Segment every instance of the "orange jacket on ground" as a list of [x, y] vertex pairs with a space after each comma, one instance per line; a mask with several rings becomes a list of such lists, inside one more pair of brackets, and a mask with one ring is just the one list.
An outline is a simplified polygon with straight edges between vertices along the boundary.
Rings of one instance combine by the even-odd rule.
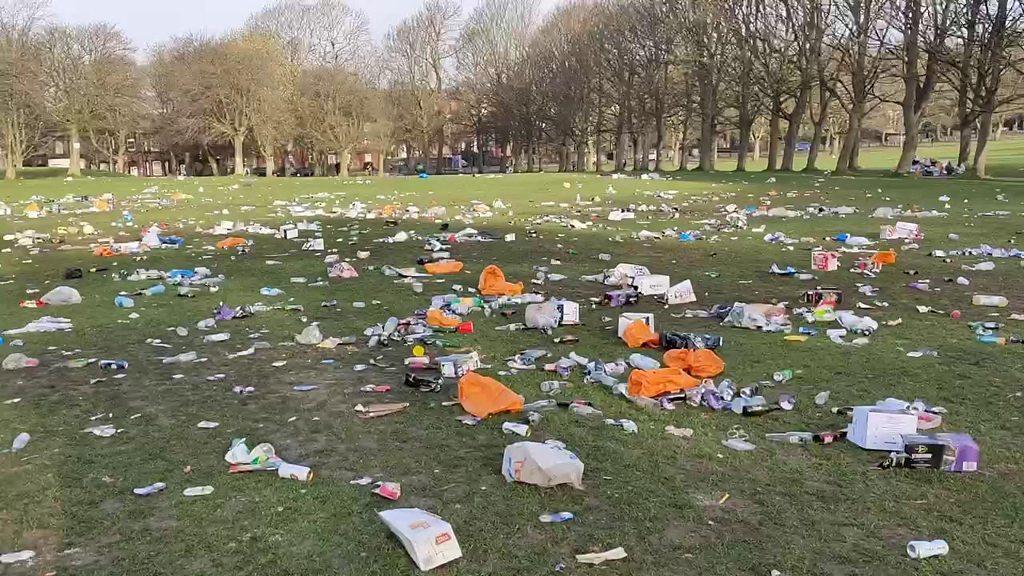
[[426, 318], [427, 326], [445, 328], [455, 328], [463, 321], [457, 316], [451, 316], [447, 315], [441, 310], [437, 308], [431, 308], [427, 310]]
[[453, 260], [445, 260], [447, 261], [432, 262], [424, 265], [425, 271], [430, 274], [453, 274], [463, 271], [464, 265], [462, 262]]
[[661, 368], [653, 370], [633, 370], [630, 374], [628, 380], [628, 393], [632, 396], [638, 396], [653, 398], [668, 393], [684, 390], [698, 386], [701, 382], [677, 368]]
[[680, 349], [666, 351], [663, 357], [663, 364], [669, 367], [682, 369], [696, 378], [712, 378], [722, 373], [725, 368], [725, 363], [714, 351], [707, 349], [690, 350]]
[[229, 237], [217, 242], [216, 247], [219, 249], [231, 248], [244, 245], [246, 243], [245, 239], [238, 237]]
[[505, 280], [505, 276], [501, 269], [496, 265], [493, 264], [486, 267], [481, 273], [479, 279], [478, 288], [481, 295], [488, 296], [515, 296], [523, 293], [523, 285], [521, 282], [517, 283], [510, 283]]
[[480, 375], [474, 372], [469, 372], [459, 380], [458, 389], [458, 395], [460, 403], [467, 412], [479, 418], [484, 418], [494, 414], [506, 412], [518, 412], [522, 410], [524, 403], [523, 397], [517, 394], [499, 382], [491, 378]]
[[628, 347], [632, 348], [647, 347], [658, 347], [660, 343], [660, 336], [656, 333], [642, 320], [636, 320], [627, 326], [623, 332], [622, 337]]

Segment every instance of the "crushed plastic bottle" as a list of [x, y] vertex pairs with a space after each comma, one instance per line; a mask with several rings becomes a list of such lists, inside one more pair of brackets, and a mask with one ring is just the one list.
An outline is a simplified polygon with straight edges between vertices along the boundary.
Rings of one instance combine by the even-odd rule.
[[1008, 305], [1008, 301], [1006, 297], [995, 295], [974, 295], [972, 299], [972, 304], [978, 306], [1001, 307], [1005, 307]]
[[17, 435], [14, 439], [12, 443], [11, 452], [17, 452], [25, 448], [31, 439], [31, 436], [26, 432], [22, 432]]

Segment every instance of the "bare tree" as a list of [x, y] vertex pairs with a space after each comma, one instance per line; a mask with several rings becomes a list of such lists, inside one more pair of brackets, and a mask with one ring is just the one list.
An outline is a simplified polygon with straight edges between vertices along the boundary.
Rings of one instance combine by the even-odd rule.
[[371, 43], [367, 18], [364, 12], [350, 6], [342, 0], [280, 0], [251, 15], [246, 22], [246, 29], [252, 32], [269, 35], [278, 39], [290, 64], [297, 67], [337, 67], [349, 70], [359, 70], [366, 62], [367, 48]]
[[144, 112], [143, 97], [143, 78], [140, 70], [133, 60], [119, 60], [110, 64], [118, 69], [108, 69], [109, 74], [104, 76], [107, 84], [103, 92], [106, 96], [103, 107], [97, 112], [97, 116], [86, 126], [92, 146], [109, 157], [110, 170], [120, 173], [125, 172], [125, 168], [128, 140], [139, 131], [143, 123]]
[[369, 118], [371, 94], [357, 76], [332, 67], [319, 67], [302, 72], [299, 85], [299, 93], [302, 104], [299, 115], [302, 138], [324, 157], [330, 152], [337, 154], [340, 167], [339, 176], [347, 176], [352, 149], [365, 138], [364, 129]]
[[398, 100], [398, 108], [403, 111], [402, 124], [407, 137], [418, 139], [425, 166], [432, 140], [437, 143], [437, 167], [440, 171], [444, 142], [444, 130], [449, 109], [445, 92], [450, 62], [457, 50], [456, 36], [459, 7], [453, 0], [427, 0], [421, 9], [388, 32], [385, 41], [389, 74], [389, 84]]
[[44, 46], [41, 66], [46, 79], [47, 108], [69, 138], [70, 158], [68, 175], [80, 175], [81, 135], [100, 120], [105, 108], [109, 89], [123, 79], [118, 76], [131, 61], [132, 51], [130, 44], [121, 31], [109, 24], [92, 24], [83, 26], [51, 26], [44, 34]]
[[953, 8], [957, 0], [903, 0], [902, 12], [898, 27], [901, 41], [899, 45], [904, 86], [904, 94], [901, 102], [904, 136], [901, 154], [895, 169], [896, 173], [904, 173], [909, 169], [916, 154], [920, 136], [919, 131], [921, 118], [940, 81], [940, 68], [943, 62], [947, 39], [951, 33]]
[[6, 179], [11, 180], [16, 178], [25, 158], [47, 140], [43, 138], [47, 112], [44, 106], [45, 79], [38, 64], [42, 51], [42, 46], [39, 31], [45, 15], [46, 3], [32, 3], [4, 0], [0, 4], [0, 151]]

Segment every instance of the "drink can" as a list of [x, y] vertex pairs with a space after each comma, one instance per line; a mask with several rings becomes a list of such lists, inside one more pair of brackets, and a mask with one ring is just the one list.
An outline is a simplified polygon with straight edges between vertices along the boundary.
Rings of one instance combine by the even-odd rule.
[[793, 369], [783, 369], [785, 370], [778, 371], [773, 374], [773, 380], [780, 383], [788, 381], [793, 378]]

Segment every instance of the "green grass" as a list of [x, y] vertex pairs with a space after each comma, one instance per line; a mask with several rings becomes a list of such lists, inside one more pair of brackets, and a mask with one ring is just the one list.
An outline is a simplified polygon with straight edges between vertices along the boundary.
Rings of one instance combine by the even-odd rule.
[[[27, 430], [34, 438], [24, 452], [0, 455], [0, 552], [31, 548], [40, 555], [36, 566], [0, 568], [0, 573], [119, 574], [416, 574], [414, 565], [374, 512], [395, 506], [348, 481], [361, 474], [403, 483], [400, 505], [427, 509], [452, 522], [465, 557], [436, 572], [451, 575], [549, 575], [560, 560], [579, 574], [829, 574], [1016, 574], [1024, 544], [1020, 395], [1024, 348], [976, 344], [966, 322], [996, 318], [969, 304], [972, 293], [1002, 293], [1011, 299], [1009, 311], [1024, 312], [1021, 263], [999, 259], [994, 272], [962, 272], [959, 266], [979, 259], [959, 258], [948, 264], [927, 255], [930, 250], [1021, 241], [1024, 184], [1008, 180], [978, 181], [816, 176], [715, 173], [662, 181], [554, 174], [487, 177], [375, 178], [367, 185], [339, 179], [75, 179], [34, 179], [0, 184], [0, 198], [20, 211], [28, 197], [112, 194], [132, 210], [137, 223], [163, 222], [188, 239], [185, 248], [110, 259], [46, 244], [0, 252], [0, 328], [17, 327], [47, 312], [75, 322], [73, 333], [25, 336], [22, 351], [43, 360], [37, 369], [0, 373], [0, 400], [22, 397], [18, 404], [0, 404], [0, 444]], [[811, 284], [767, 275], [771, 262], [806, 268], [811, 247], [840, 231], [877, 238], [880, 221], [866, 217], [877, 205], [938, 208], [940, 195], [951, 195], [950, 217], [920, 220], [927, 238], [871, 282], [890, 306], [870, 312], [878, 321], [903, 318], [902, 326], [881, 328], [864, 348], [839, 347], [820, 335], [800, 344], [784, 342], [782, 336], [721, 327], [645, 300], [633, 310], [655, 312], [658, 328], [722, 334], [728, 377], [747, 385], [788, 367], [799, 373], [784, 389], [799, 394], [797, 410], [753, 419], [685, 407], [652, 415], [573, 376], [566, 397], [588, 398], [610, 418], [633, 418], [641, 429], [637, 435], [562, 412], [546, 414], [532, 437], [562, 439], [586, 464], [583, 491], [506, 484], [499, 473], [505, 415], [468, 428], [455, 420], [461, 409], [440, 404], [456, 394], [453, 382], [438, 396], [403, 389], [401, 369], [351, 370], [377, 356], [399, 367], [409, 348], [367, 349], [364, 342], [330, 351], [288, 345], [306, 321], [319, 321], [326, 336], [358, 335], [370, 323], [410, 314], [453, 283], [473, 286], [484, 265], [497, 261], [511, 279], [530, 280], [533, 266], [548, 265], [569, 279], [540, 288], [584, 303], [603, 289], [576, 278], [602, 269], [599, 252], [695, 283], [702, 306], [737, 301], [796, 301]], [[328, 248], [347, 258], [366, 248], [372, 257], [356, 263], [362, 276], [320, 288], [290, 284], [290, 276], [324, 277], [322, 254], [301, 251], [295, 242], [257, 236], [248, 255], [205, 249], [218, 239], [196, 231], [228, 218], [275, 225], [291, 219], [275, 199], [345, 207], [351, 202], [445, 205], [452, 216], [470, 201], [500, 198], [514, 210], [470, 224], [480, 230], [518, 233], [518, 241], [456, 245], [454, 255], [467, 263], [468, 273], [429, 285], [421, 296], [368, 267], [413, 265], [421, 243], [385, 244], [371, 242], [395, 232], [382, 221], [321, 217]], [[812, 405], [813, 394], [828, 389], [833, 406], [875, 402], [886, 397], [921, 398], [949, 409], [943, 429], [969, 431], [982, 447], [982, 472], [966, 475], [869, 469], [884, 456], [848, 444], [802, 447], [767, 443], [764, 432], [837, 429], [846, 421]], [[507, 355], [531, 346], [613, 360], [629, 353], [611, 331], [616, 310], [585, 308], [581, 327], [556, 331], [581, 336], [575, 347], [554, 344], [543, 333], [494, 331], [505, 319], [471, 315], [477, 333], [451, 338], [453, 345], [478, 349], [499, 372]], [[749, 229], [694, 243], [631, 240], [631, 231], [696, 228], [722, 204], [757, 205], [767, 196], [774, 206], [853, 205], [862, 211], [847, 218], [753, 219], [750, 226], [818, 240], [785, 251]], [[141, 267], [166, 269], [199, 265], [227, 277], [221, 291], [192, 298], [138, 297], [133, 311], [114, 308], [115, 294], [150, 284], [112, 281], [110, 271]], [[308, 486], [262, 474], [228, 475], [222, 457], [232, 437], [272, 443], [286, 460], [313, 466], [319, 479]], [[204, 344], [194, 325], [222, 300], [232, 305], [276, 301], [304, 304], [305, 313], [276, 310], [219, 325], [233, 336], [226, 343]], [[135, 240], [139, 230], [117, 226], [118, 213], [0, 219], [0, 233], [92, 222], [103, 236]], [[61, 284], [66, 266], [111, 268], [71, 282], [85, 298], [81, 305], [39, 311], [17, 308], [18, 301]], [[664, 202], [681, 205], [680, 219], [614, 224], [603, 217], [614, 206]], [[409, 411], [377, 420], [357, 420], [351, 408], [357, 403], [378, 400], [409, 401]], [[131, 363], [121, 380], [95, 366], [73, 370], [55, 365], [66, 357], [121, 358]], [[919, 563], [905, 558], [907, 540], [945, 537], [951, 554]], [[630, 558], [598, 567], [574, 566], [573, 554], [624, 546]], [[601, 216], [593, 228], [580, 231], [530, 221], [538, 215], [557, 214], [587, 220], [593, 208]], [[759, 448], [754, 453], [733, 453], [719, 443], [734, 424], [745, 428]], [[498, 377], [530, 400], [541, 399], [542, 373]], [[1003, 176], [1015, 176], [1020, 143], [1008, 140], [992, 151]], [[822, 274], [820, 283], [841, 286], [853, 306], [862, 277], [841, 271]], [[156, 357], [192, 349], [209, 359], [204, 363], [165, 367]], [[236, 359], [225, 358], [260, 333], [274, 348]], [[139, 195], [152, 185], [154, 200], [180, 190], [194, 198], [163, 207]], [[565, 525], [541, 525], [539, 513], [572, 510], [578, 519]], [[80, 431], [100, 421], [125, 429], [107, 440]], [[916, 312], [915, 305], [964, 310], [963, 320]], [[864, 166], [881, 169], [893, 159], [893, 151], [869, 151]], [[165, 494], [136, 498], [130, 488], [167, 481]], [[216, 487], [211, 496], [187, 500], [180, 490], [205, 483]], [[665, 424], [692, 427], [695, 437], [684, 441], [662, 432]], [[432, 234], [433, 222], [406, 220], [398, 229]], [[357, 391], [365, 383], [392, 385], [390, 394], [374, 396]], [[915, 292], [905, 284], [926, 277], [941, 291]], [[906, 352], [926, 347], [939, 350], [939, 358], [907, 358]], [[321, 389], [303, 395], [290, 390], [297, 383], [318, 383]], [[250, 398], [230, 393], [236, 383], [258, 388]], [[969, 288], [942, 281], [961, 273], [973, 279]], [[286, 290], [281, 298], [261, 298], [262, 285]], [[652, 192], [679, 190], [675, 202], [654, 198]], [[576, 195], [601, 199], [593, 206], [575, 206]], [[221, 422], [215, 431], [195, 428], [202, 419]], [[68, 234], [66, 245], [85, 246], [91, 240]], [[179, 324], [191, 328], [184, 339], [166, 330]], [[145, 343], [150, 337], [170, 343], [170, 351]], [[1024, 324], [1008, 320], [1007, 332], [1020, 334]], [[223, 383], [204, 379], [218, 371], [229, 375]], [[340, 301], [337, 309], [319, 307], [328, 298]], [[1003, 209], [1012, 216], [978, 216]], [[381, 302], [354, 309], [354, 301]]]

